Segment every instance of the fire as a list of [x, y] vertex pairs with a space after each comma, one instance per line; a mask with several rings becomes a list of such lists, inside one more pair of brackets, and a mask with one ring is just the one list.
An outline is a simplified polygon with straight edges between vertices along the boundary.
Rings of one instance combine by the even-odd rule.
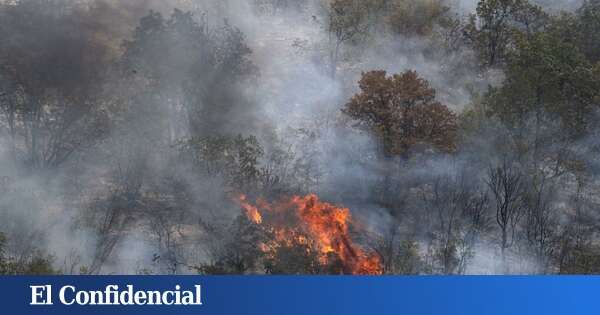
[[262, 217], [260, 213], [256, 207], [251, 205], [250, 204], [246, 202], [247, 197], [244, 195], [240, 195], [239, 199], [240, 203], [240, 204], [245, 211], [248, 218], [253, 222], [257, 224], [261, 224], [262, 222]]
[[259, 198], [255, 205], [249, 203], [245, 195], [239, 196], [238, 201], [250, 221], [272, 232], [274, 239], [270, 242], [259, 244], [259, 248], [267, 254], [271, 253], [281, 246], [286, 245], [300, 244], [308, 246], [310, 251], [316, 253], [320, 264], [324, 266], [335, 263], [341, 264], [341, 272], [348, 274], [382, 274], [382, 270], [380, 258], [377, 254], [367, 252], [353, 242], [348, 231], [352, 221], [349, 208], [338, 207], [329, 203], [320, 201], [317, 195], [311, 194], [303, 197], [296, 196], [274, 203], [269, 203]]

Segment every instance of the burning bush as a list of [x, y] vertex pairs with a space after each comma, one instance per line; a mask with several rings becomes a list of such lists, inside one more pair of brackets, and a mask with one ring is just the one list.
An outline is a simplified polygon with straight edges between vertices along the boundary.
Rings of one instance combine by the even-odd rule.
[[318, 196], [312, 194], [302, 197], [296, 196], [273, 203], [260, 199], [254, 204], [250, 203], [244, 195], [240, 196], [238, 200], [249, 220], [266, 232], [269, 238], [257, 245], [265, 255], [266, 259], [267, 272], [277, 273], [290, 272], [289, 270], [280, 270], [279, 262], [283, 259], [305, 267], [304, 272], [297, 268], [293, 268], [292, 273], [316, 273], [374, 275], [382, 273], [380, 258], [376, 253], [366, 251], [354, 243], [349, 233], [349, 228], [352, 223], [352, 219], [348, 208], [342, 208], [319, 200]]

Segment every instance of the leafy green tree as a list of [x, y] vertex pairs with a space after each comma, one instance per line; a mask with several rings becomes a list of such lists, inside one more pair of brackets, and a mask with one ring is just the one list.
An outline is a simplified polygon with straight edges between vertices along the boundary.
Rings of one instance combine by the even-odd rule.
[[523, 128], [532, 115], [539, 124], [546, 114], [550, 120], [558, 120], [571, 137], [581, 135], [589, 128], [593, 118], [592, 114], [597, 105], [599, 77], [597, 72], [576, 45], [553, 31], [537, 33], [529, 38], [521, 38], [517, 41], [515, 51], [510, 55], [504, 84], [501, 88], [492, 90], [489, 96], [488, 103], [491, 112], [499, 117], [508, 125], [518, 129]]
[[495, 66], [503, 63], [513, 43], [515, 34], [524, 33], [530, 35], [544, 28], [546, 20], [546, 15], [540, 7], [531, 4], [526, 0], [480, 0], [477, 6], [476, 14], [471, 15], [470, 19], [464, 30], [464, 34], [479, 55], [483, 65], [488, 66]]
[[577, 11], [576, 14], [578, 27], [577, 28], [577, 34], [581, 41], [583, 51], [590, 62], [595, 63], [600, 61], [600, 1], [596, 0], [585, 0], [582, 5]]
[[260, 167], [260, 161], [264, 153], [263, 149], [256, 138], [254, 136], [244, 137], [239, 135], [235, 137], [220, 136], [198, 137], [179, 142], [178, 147], [182, 155], [182, 158], [193, 163], [195, 170], [207, 176], [222, 176], [229, 188], [247, 193], [254, 191], [260, 186], [260, 180], [262, 176], [262, 171]]
[[449, 26], [453, 20], [451, 16], [450, 9], [443, 0], [430, 0], [420, 1], [398, 0], [396, 1], [391, 1], [387, 22], [392, 30], [397, 33], [410, 36], [426, 36], [431, 35], [435, 27], [442, 27]]

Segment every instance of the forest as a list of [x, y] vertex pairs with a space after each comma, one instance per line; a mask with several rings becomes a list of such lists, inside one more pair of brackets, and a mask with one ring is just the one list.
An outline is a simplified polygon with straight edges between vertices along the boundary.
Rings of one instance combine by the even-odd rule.
[[349, 275], [600, 274], [600, 0], [134, 0], [0, 0], [0, 275], [188, 274]]

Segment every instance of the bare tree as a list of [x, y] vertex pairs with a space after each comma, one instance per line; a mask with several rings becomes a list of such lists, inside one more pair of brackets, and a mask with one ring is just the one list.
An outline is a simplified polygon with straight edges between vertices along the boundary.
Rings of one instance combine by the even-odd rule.
[[504, 267], [507, 268], [506, 259], [506, 251], [513, 243], [517, 226], [523, 214], [523, 195], [525, 186], [520, 169], [505, 160], [502, 164], [496, 167], [491, 167], [488, 174], [487, 184], [494, 200], [496, 211], [496, 221], [501, 233], [501, 239], [500, 246]]
[[547, 178], [543, 177], [531, 183], [529, 193], [527, 194], [526, 205], [526, 210], [525, 232], [528, 243], [533, 249], [540, 265], [540, 271], [543, 273], [548, 270], [548, 259], [552, 254], [554, 248], [552, 244], [555, 232], [556, 219], [554, 215], [554, 210], [551, 203], [554, 190]]
[[433, 183], [431, 193], [426, 198], [426, 203], [433, 211], [433, 224], [432, 229], [436, 244], [435, 257], [440, 264], [442, 274], [457, 274], [464, 273], [470, 259], [473, 255], [473, 249], [478, 239], [480, 233], [484, 231], [487, 225], [487, 217], [486, 213], [488, 202], [487, 196], [480, 192], [476, 181], [466, 176], [467, 172], [463, 170], [456, 176], [450, 177], [446, 176], [438, 178]]

